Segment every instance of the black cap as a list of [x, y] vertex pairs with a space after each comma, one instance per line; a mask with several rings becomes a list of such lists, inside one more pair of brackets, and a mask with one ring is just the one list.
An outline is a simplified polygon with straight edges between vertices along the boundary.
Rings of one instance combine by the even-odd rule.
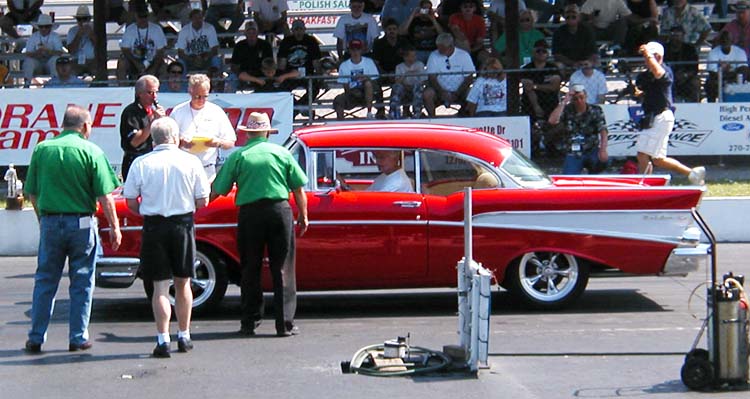
[[71, 62], [71, 61], [70, 57], [66, 56], [59, 56], [56, 61], [56, 65], [61, 65], [70, 64]]

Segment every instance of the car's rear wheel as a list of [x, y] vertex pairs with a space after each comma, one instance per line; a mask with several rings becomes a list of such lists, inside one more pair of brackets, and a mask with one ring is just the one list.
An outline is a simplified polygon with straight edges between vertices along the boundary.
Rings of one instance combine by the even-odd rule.
[[[197, 314], [209, 312], [219, 305], [226, 292], [228, 281], [226, 264], [221, 256], [213, 250], [209, 248], [199, 246], [197, 250], [194, 266], [194, 270], [195, 278], [191, 280], [191, 289], [193, 293], [193, 312]], [[148, 298], [151, 299], [153, 295], [153, 285], [150, 279], [143, 279], [144, 290]], [[174, 294], [175, 296], [174, 286], [170, 280], [169, 297], [170, 302], [173, 306], [175, 302]]]
[[589, 276], [589, 268], [586, 262], [581, 262], [573, 255], [557, 252], [530, 252], [513, 262], [506, 274], [506, 278], [503, 284], [522, 304], [529, 307], [542, 310], [551, 310], [563, 308], [579, 297], [586, 287]]

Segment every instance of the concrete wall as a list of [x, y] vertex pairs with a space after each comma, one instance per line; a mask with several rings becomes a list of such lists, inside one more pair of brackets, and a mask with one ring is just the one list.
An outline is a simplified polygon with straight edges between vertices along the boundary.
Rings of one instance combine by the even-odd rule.
[[[704, 198], [700, 210], [705, 219], [720, 242], [750, 242], [750, 197], [727, 197], [725, 198]], [[22, 211], [12, 211], [0, 210], [0, 256], [32, 256], [36, 255], [39, 237], [38, 223], [32, 209], [28, 208]]]

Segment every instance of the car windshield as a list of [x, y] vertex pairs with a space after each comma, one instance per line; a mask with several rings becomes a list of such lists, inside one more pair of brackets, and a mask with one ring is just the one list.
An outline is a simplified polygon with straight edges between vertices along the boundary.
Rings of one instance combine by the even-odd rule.
[[500, 168], [517, 180], [523, 187], [543, 187], [552, 184], [548, 176], [536, 165], [522, 154], [514, 149], [509, 148], [504, 153], [504, 160]]

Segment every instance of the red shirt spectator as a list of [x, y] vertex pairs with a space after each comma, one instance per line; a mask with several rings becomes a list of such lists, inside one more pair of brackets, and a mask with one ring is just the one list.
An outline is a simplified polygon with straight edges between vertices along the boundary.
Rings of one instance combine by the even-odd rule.
[[731, 38], [732, 44], [737, 46], [743, 49], [750, 60], [750, 3], [744, 0], [740, 0], [735, 4], [736, 18], [723, 27], [722, 31], [728, 31]]
[[449, 26], [451, 31], [456, 39], [456, 45], [474, 54], [483, 48], [483, 41], [486, 35], [486, 25], [483, 17], [475, 14], [476, 4], [471, 0], [466, 0], [461, 3], [461, 11], [450, 16], [449, 21]]

